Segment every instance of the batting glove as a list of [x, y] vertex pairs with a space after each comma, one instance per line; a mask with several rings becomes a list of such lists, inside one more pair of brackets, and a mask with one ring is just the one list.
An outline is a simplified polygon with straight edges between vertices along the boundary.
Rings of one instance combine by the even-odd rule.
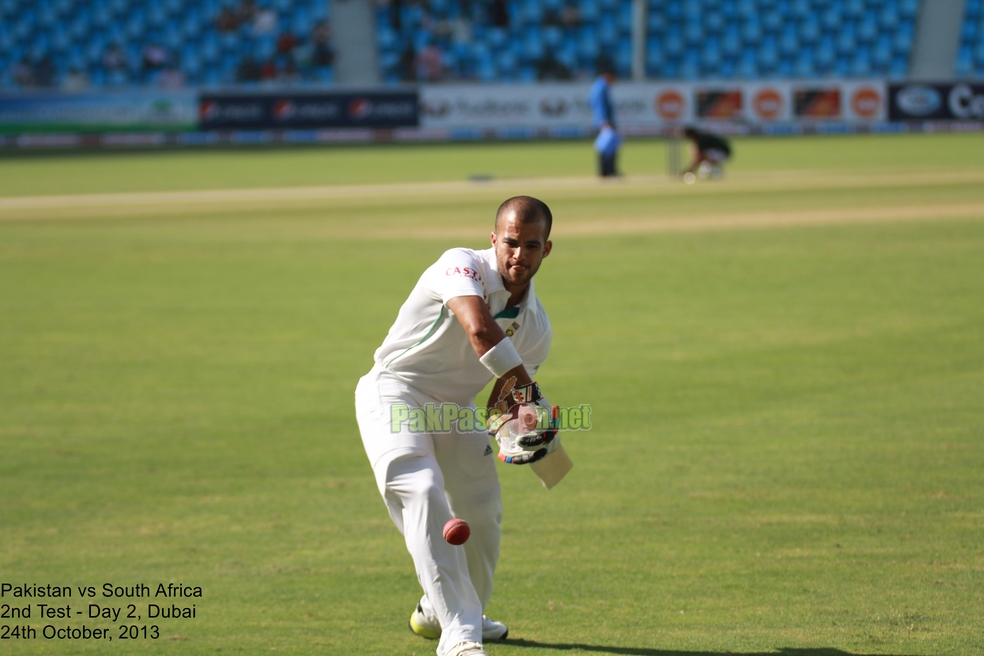
[[[557, 448], [560, 442], [557, 432], [558, 418], [558, 410], [556, 406], [550, 406], [540, 393], [538, 385], [534, 383], [514, 389], [508, 394], [508, 402], [500, 405], [501, 414], [490, 422], [489, 433], [495, 437], [499, 447], [498, 459], [510, 464], [528, 464], [541, 459]], [[509, 408], [504, 410], [503, 405]]]

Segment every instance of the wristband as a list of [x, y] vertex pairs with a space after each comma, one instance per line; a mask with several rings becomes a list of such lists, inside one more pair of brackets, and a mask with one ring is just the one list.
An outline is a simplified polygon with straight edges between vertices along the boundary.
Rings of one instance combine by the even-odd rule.
[[523, 364], [522, 359], [516, 350], [510, 339], [506, 337], [480, 357], [480, 361], [485, 367], [491, 371], [496, 378], [501, 378], [509, 371], [518, 366]]
[[525, 403], [534, 404], [540, 401], [543, 397], [539, 387], [537, 383], [534, 381], [526, 385], [515, 387], [510, 391], [510, 395], [515, 403]]

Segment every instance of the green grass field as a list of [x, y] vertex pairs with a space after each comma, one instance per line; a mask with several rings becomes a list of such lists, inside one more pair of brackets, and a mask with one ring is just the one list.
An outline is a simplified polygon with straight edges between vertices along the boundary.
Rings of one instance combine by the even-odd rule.
[[[378, 496], [354, 421], [353, 390], [419, 274], [449, 246], [484, 247], [497, 203], [518, 192], [538, 195], [555, 211], [554, 248], [536, 281], [554, 326], [554, 344], [539, 380], [554, 403], [592, 405], [593, 430], [564, 439], [576, 469], [549, 493], [524, 468], [499, 466], [506, 511], [496, 593], [487, 614], [510, 624], [510, 642], [488, 646], [489, 656], [549, 656], [561, 653], [673, 656], [765, 655], [818, 656], [982, 654], [984, 641], [984, 135], [903, 136], [738, 140], [734, 165], [724, 181], [684, 187], [661, 178], [665, 155], [659, 142], [629, 141], [624, 152], [625, 181], [599, 184], [587, 143], [351, 147], [322, 149], [20, 155], [0, 161], [0, 583], [73, 586], [72, 599], [0, 598], [0, 626], [29, 626], [38, 638], [0, 640], [4, 654], [433, 654], [436, 644], [412, 636], [405, 623], [420, 593], [409, 557]], [[101, 586], [173, 583], [202, 587], [201, 599], [105, 599]], [[43, 626], [110, 628], [113, 641], [44, 639]], [[147, 605], [196, 605], [195, 619], [148, 619]], [[159, 626], [159, 639], [120, 640], [122, 625]], [[89, 602], [123, 609], [119, 621], [87, 618]], [[74, 608], [69, 620], [41, 618], [40, 603]], [[97, 599], [83, 599], [75, 586], [97, 586]], [[466, 183], [477, 172], [496, 176], [492, 183]], [[29, 603], [31, 618], [10, 617]], [[125, 620], [131, 602], [142, 620]]]

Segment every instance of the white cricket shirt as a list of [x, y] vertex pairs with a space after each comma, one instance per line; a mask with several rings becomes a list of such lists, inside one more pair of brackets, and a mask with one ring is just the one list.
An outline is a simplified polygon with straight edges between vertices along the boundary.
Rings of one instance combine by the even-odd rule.
[[496, 322], [511, 340], [532, 377], [548, 355], [552, 334], [550, 322], [531, 282], [521, 303], [511, 308], [505, 308], [510, 294], [504, 287], [497, 267], [494, 248], [480, 251], [464, 248], [456, 248], [445, 252], [438, 261], [424, 272], [401, 309], [385, 340], [373, 356], [377, 365], [408, 384], [440, 401], [467, 405], [495, 377], [479, 360], [461, 324], [447, 306], [449, 299], [462, 296], [478, 296], [485, 299]]

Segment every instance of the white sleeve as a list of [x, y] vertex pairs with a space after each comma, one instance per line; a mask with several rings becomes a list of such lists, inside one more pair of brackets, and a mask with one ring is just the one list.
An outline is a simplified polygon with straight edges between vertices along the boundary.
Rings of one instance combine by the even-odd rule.
[[486, 297], [484, 277], [478, 254], [468, 249], [456, 248], [445, 252], [435, 265], [431, 268], [430, 287], [441, 299], [443, 304], [454, 298], [462, 296], [477, 296], [482, 299]]

